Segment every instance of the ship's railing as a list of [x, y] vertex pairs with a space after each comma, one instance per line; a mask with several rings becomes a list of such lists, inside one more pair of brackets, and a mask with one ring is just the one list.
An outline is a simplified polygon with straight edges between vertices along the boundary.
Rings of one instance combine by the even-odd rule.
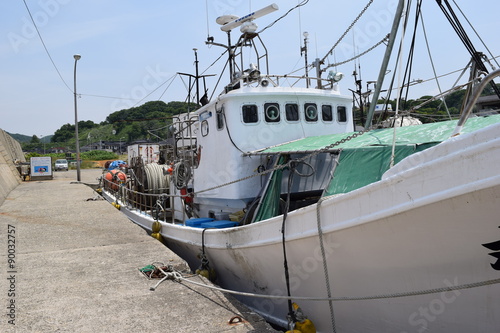
[[[169, 195], [168, 189], [158, 189], [154, 193], [140, 192], [129, 188], [127, 182], [120, 183], [103, 178], [103, 188], [116, 199], [116, 203], [142, 214], [151, 216], [156, 220], [167, 222], [174, 222], [174, 204], [173, 196]], [[157, 193], [161, 191], [164, 193]]]
[[261, 74], [261, 75], [252, 77], [251, 74], [245, 74], [233, 82], [226, 90], [233, 90], [243, 86], [260, 87], [301, 87], [328, 90], [338, 91], [338, 82], [341, 78], [341, 76], [336, 76], [333, 72], [327, 79], [302, 75], [280, 75], [266, 74], [268, 75]]
[[172, 156], [166, 160], [174, 161], [178, 161], [182, 160], [188, 162], [192, 166], [197, 167], [198, 162], [197, 155], [197, 144], [196, 135], [194, 131], [193, 125], [199, 121], [199, 114], [187, 115], [184, 120], [178, 116], [173, 117], [172, 127], [176, 129], [175, 138], [175, 142]]

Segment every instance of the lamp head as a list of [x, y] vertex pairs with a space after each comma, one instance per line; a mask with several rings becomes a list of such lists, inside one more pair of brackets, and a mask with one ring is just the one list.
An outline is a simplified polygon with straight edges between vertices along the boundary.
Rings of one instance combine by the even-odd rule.
[[81, 55], [77, 54], [75, 54], [74, 57], [75, 60], [79, 60], [81, 57]]

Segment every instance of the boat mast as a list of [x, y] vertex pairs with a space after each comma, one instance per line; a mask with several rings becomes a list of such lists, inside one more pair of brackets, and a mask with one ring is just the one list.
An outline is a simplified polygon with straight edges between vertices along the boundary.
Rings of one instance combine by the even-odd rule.
[[372, 124], [373, 116], [378, 99], [386, 73], [389, 61], [391, 56], [399, 25], [401, 20], [402, 14], [404, 7], [405, 0], [400, 0], [396, 11], [391, 31], [389, 40], [380, 70], [375, 88], [374, 94], [369, 109], [365, 125], [366, 129], [370, 128]]
[[[199, 64], [197, 52], [197, 48], [193, 48], [195, 56], [195, 75], [187, 73], [178, 72], [177, 74], [182, 75], [189, 77], [188, 92], [188, 102], [191, 102], [191, 90], [195, 84], [196, 90], [196, 104], [200, 106], [200, 100], [202, 106], [208, 103], [208, 96], [206, 96], [207, 91], [205, 79], [206, 77], [215, 76], [215, 74], [199, 75]], [[199, 79], [203, 79], [204, 87], [204, 95], [200, 98], [199, 83]], [[191, 83], [192, 78], [195, 80], [194, 84]]]
[[[236, 67], [235, 62], [235, 49], [239, 47], [245, 46], [246, 38], [242, 38], [249, 34], [257, 36], [259, 35], [252, 30], [258, 28], [252, 21], [256, 19], [271, 13], [279, 9], [278, 5], [273, 3], [261, 9], [248, 14], [242, 17], [240, 17], [233, 15], [224, 15], [217, 18], [216, 22], [221, 25], [220, 29], [227, 33], [227, 45], [216, 43], [214, 43], [213, 38], [209, 38], [205, 44], [220, 46], [226, 48], [228, 52], [228, 57], [229, 73], [230, 77], [229, 81], [232, 82], [235, 76]], [[241, 27], [240, 30], [243, 34], [239, 41], [234, 45], [232, 45], [231, 38], [231, 31], [237, 27]]]
[[199, 68], [198, 64], [199, 64], [198, 60], [197, 49], [195, 48], [193, 48], [193, 50], [195, 54], [195, 63], [196, 81], [196, 99], [198, 106], [199, 104], [200, 99], [199, 86]]

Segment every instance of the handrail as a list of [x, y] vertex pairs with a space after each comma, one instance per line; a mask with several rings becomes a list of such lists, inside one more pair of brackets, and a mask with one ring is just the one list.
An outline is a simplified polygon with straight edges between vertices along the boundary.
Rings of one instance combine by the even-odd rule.
[[500, 69], [497, 69], [484, 77], [478, 85], [474, 89], [472, 94], [466, 105], [462, 114], [454, 130], [451, 135], [451, 137], [455, 136], [460, 135], [462, 129], [478, 99], [481, 93], [487, 84], [495, 78], [495, 77], [500, 76]]
[[[172, 198], [175, 197], [183, 197], [180, 195], [174, 195], [167, 192], [168, 188], [162, 189], [164, 193], [153, 193], [141, 192], [128, 188], [127, 184], [118, 184], [102, 177], [102, 185], [105, 190], [111, 194], [124, 205], [128, 207], [128, 209], [134, 210], [142, 214], [152, 214], [152, 211], [160, 206], [159, 200], [162, 198], [170, 200], [170, 207], [167, 208], [163, 207], [162, 209], [165, 213], [170, 212], [172, 219], [172, 223], [174, 222], [175, 210]], [[167, 222], [167, 215], [163, 215], [163, 222]]]
[[297, 75], [287, 75], [265, 74], [261, 74], [259, 79], [253, 80], [248, 80], [248, 76], [243, 76], [238, 79], [238, 81], [232, 83], [233, 86], [240, 82], [241, 86], [249, 86], [255, 84], [265, 87], [262, 83], [263, 80], [267, 80], [272, 86], [276, 87], [280, 86], [280, 79], [284, 80], [289, 79], [295, 79], [296, 81], [288, 84], [289, 87], [295, 87], [299, 82], [307, 80], [307, 79], [325, 82], [325, 85], [322, 85], [323, 90], [334, 90], [333, 85], [338, 82], [335, 82], [330, 79], [310, 77], [301, 76]]

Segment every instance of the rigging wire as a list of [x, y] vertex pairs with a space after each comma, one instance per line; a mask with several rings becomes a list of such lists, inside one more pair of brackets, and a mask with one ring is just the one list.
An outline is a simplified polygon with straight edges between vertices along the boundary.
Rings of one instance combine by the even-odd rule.
[[[397, 89], [397, 95], [399, 96], [400, 87], [393, 88], [395, 83], [396, 75], [398, 72], [397, 68], [398, 68], [402, 52], [403, 51], [401, 43], [396, 57], [396, 61], [395, 61], [393, 74], [388, 90], [387, 88], [388, 94], [385, 100], [385, 105], [387, 105], [391, 95], [392, 91]], [[402, 24], [403, 31], [406, 31], [409, 20], [409, 12], [411, 8], [411, 0], [410, 0], [402, 5], [407, 9], [403, 9], [402, 13], [404, 17], [404, 20]], [[380, 113], [376, 123], [380, 123], [387, 114], [387, 107], [384, 112]], [[377, 100], [372, 102], [377, 103]]]
[[216, 60], [211, 63], [213, 64], [211, 64], [201, 73], [202, 75], [206, 72], [218, 62], [222, 57], [223, 56], [228, 52], [228, 49], [226, 49]]
[[[482, 53], [478, 52], [475, 48], [465, 30], [458, 19], [450, 4], [447, 0], [436, 0], [438, 5], [449, 22], [466, 48], [469, 52], [475, 63], [478, 69], [483, 72], [489, 73], [486, 67], [481, 58]], [[496, 85], [494, 81], [490, 81], [490, 85], [493, 89], [496, 95], [500, 97], [500, 89]]]
[[[430, 49], [426, 31], [424, 21], [423, 15], [421, 13], [421, 18], [423, 34], [427, 49], [431, 65], [435, 79], [440, 95], [442, 91], [439, 81], [437, 77], [437, 74], [432, 56]], [[452, 118], [447, 105], [445, 98], [443, 96], [442, 101], [444, 105], [449, 118], [451, 120]]]
[[206, 18], [207, 32], [207, 37], [210, 38], [209, 20], [208, 7], [208, 0], [206, 0], [205, 3]]
[[370, 0], [368, 3], [360, 13], [350, 25], [347, 29], [342, 35], [339, 39], [333, 46], [327, 54], [321, 59], [320, 63], [324, 63], [327, 57], [333, 53], [333, 51], [343, 39], [352, 28], [357, 22], [360, 18], [365, 12], [368, 8], [373, 2], [373, 0]]
[[[419, 83], [423, 83], [431, 81], [436, 79], [437, 78], [442, 78], [456, 73], [465, 71], [469, 66], [470, 65], [468, 65], [463, 68], [458, 69], [435, 77], [429, 79], [425, 79], [421, 82]], [[489, 60], [500, 58], [500, 56], [497, 56], [492, 58]]]
[[[405, 88], [405, 100], [408, 100], [408, 96], [410, 88], [411, 76], [413, 65], [415, 51], [416, 39], [417, 30], [420, 19], [421, 12], [422, 0], [417, 0], [415, 18], [412, 37], [409, 52], [408, 58], [403, 79], [403, 88]], [[409, 7], [408, 9], [407, 16], [408, 20], [405, 20], [405, 25], [403, 31], [403, 37], [406, 31], [406, 27], [409, 20]], [[398, 96], [398, 102], [401, 98], [401, 96]], [[408, 5], [411, 6], [411, 0]]]
[[167, 87], [160, 97], [161, 98], [170, 85], [173, 81], [173, 80], [178, 74], [176, 73], [161, 84], [156, 88], [150, 92], [150, 93], [145, 96], [135, 104], [132, 106], [134, 107], [136, 106], [152, 94], [162, 86], [168, 82], [168, 81], [172, 80], [170, 84]]
[[[284, 14], [280, 17], [264, 28], [258, 32], [258, 34], [262, 33], [262, 32], [271, 27], [280, 20], [287, 16], [292, 11], [305, 5], [310, 1], [308, 0], [303, 0], [303, 1], [294, 7], [290, 9]], [[370, 0], [372, 1], [374, 0]]]
[[493, 59], [497, 65], [498, 66], [500, 67], [500, 65], [496, 60], [492, 53], [482, 39], [470, 22], [461, 9], [455, 1], [456, 0], [452, 0], [458, 9], [469, 25], [472, 29], [483, 45]]
[[219, 77], [213, 89], [212, 88], [212, 93], [209, 100], [212, 100], [213, 97], [216, 92], [217, 87], [219, 86], [220, 82], [222, 79], [222, 77], [226, 70], [229, 64], [229, 60], [230, 62], [229, 58], [225, 63], [225, 64]]
[[[175, 78], [178, 74], [175, 74], [173, 78], [172, 77], [171, 81], [159, 97], [158, 100], [158, 101], [162, 98], [165, 93], [169, 88], [173, 82], [174, 82]], [[170, 80], [169, 78], [167, 81]], [[161, 85], [157, 88], [158, 89]], [[162, 85], [164, 84], [163, 82]]]
[[32, 22], [36, 30], [40, 40], [52, 64], [59, 76], [62, 81], [65, 85], [70, 91], [72, 93], [74, 93], [72, 89], [71, 89], [63, 78], [55, 63], [50, 54], [43, 39], [39, 30], [36, 24], [29, 8], [26, 2], [26, 0], [23, 0], [25, 6]]
[[[298, 20], [299, 38], [299, 49], [303, 50], [302, 49], [303, 45], [302, 44], [302, 33], [303, 35], [302, 26], [301, 14], [301, 10], [299, 7], [298, 14]], [[297, 5], [301, 4], [300, 3], [300, 0], [297, 0]], [[302, 54], [301, 55], [302, 57]]]

